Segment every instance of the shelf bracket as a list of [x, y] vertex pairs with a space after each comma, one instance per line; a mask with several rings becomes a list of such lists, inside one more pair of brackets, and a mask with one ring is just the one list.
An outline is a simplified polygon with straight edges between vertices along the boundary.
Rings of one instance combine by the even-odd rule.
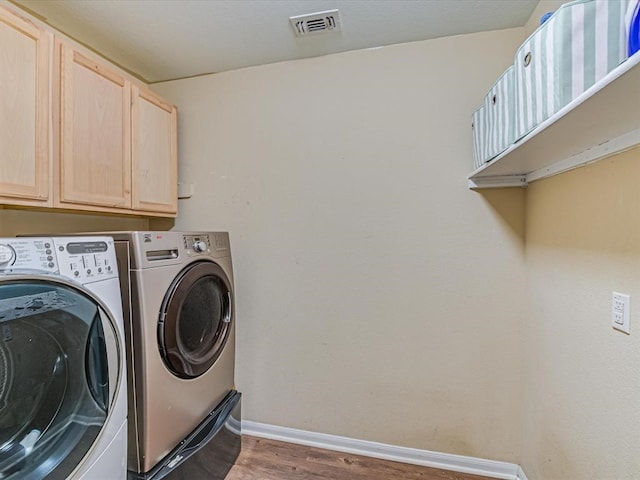
[[591, 146], [583, 151], [575, 154], [568, 158], [556, 160], [550, 165], [527, 174], [527, 181], [532, 182], [536, 180], [545, 178], [587, 165], [633, 148], [640, 144], [640, 129], [636, 129], [596, 145]]
[[522, 174], [523, 175], [508, 175], [486, 176], [469, 178], [468, 185], [470, 189], [498, 188], [515, 187], [526, 187], [528, 184], [526, 175]]

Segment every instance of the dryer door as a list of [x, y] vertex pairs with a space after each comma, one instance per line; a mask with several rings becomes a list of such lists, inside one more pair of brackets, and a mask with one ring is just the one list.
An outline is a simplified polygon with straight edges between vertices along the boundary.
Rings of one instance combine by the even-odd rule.
[[117, 334], [113, 323], [99, 302], [88, 293], [66, 282], [35, 277], [0, 276], [0, 479], [65, 479], [79, 466], [98, 438], [108, 418], [111, 405], [116, 393], [120, 363]]
[[172, 373], [181, 378], [195, 378], [206, 372], [215, 362], [221, 353], [229, 336], [233, 319], [232, 307], [233, 301], [231, 283], [221, 267], [214, 262], [203, 261], [194, 263], [185, 268], [175, 279], [165, 297], [161, 308], [158, 332], [159, 349], [165, 364]]

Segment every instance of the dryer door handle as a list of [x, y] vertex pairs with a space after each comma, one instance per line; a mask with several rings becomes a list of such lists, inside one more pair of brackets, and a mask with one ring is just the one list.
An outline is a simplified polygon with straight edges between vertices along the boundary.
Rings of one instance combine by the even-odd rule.
[[227, 306], [228, 306], [227, 311], [223, 319], [223, 322], [228, 323], [230, 323], [233, 316], [232, 308], [233, 308], [231, 292], [229, 290], [226, 294]]
[[146, 257], [148, 261], [166, 260], [175, 259], [179, 258], [179, 253], [177, 249], [168, 249], [168, 250], [146, 251]]

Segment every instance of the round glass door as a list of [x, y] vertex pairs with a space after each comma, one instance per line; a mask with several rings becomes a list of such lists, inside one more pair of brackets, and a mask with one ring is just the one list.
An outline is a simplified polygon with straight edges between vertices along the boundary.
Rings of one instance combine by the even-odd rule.
[[50, 280], [14, 279], [0, 276], [0, 479], [65, 479], [80, 464], [99, 435], [107, 418], [117, 382], [119, 355], [115, 331], [107, 315], [97, 302], [87, 294], [70, 285]]
[[195, 378], [206, 372], [215, 362], [222, 351], [229, 335], [232, 318], [232, 294], [230, 282], [221, 267], [214, 262], [196, 262], [186, 268], [177, 276], [164, 299], [160, 314], [158, 336], [160, 353], [168, 369], [175, 375], [181, 378]]

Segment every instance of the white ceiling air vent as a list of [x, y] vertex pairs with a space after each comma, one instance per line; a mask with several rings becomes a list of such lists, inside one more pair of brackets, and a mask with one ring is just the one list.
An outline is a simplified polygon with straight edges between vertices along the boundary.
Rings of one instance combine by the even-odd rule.
[[337, 32], [341, 31], [341, 23], [338, 9], [333, 10], [297, 16], [290, 17], [290, 22], [297, 36], [304, 36], [313, 34], [324, 33]]

